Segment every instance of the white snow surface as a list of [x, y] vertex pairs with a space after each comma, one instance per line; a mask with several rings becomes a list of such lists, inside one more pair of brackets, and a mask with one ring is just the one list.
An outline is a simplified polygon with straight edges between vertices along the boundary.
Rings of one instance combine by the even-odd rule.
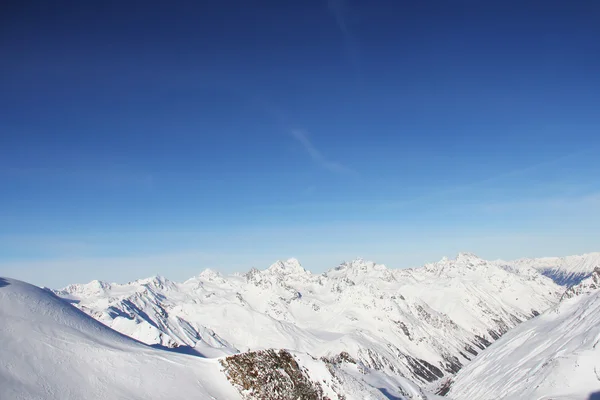
[[[0, 279], [0, 399], [22, 400], [39, 399], [145, 399], [242, 399], [240, 393], [229, 383], [218, 360], [177, 353], [173, 351], [151, 347], [119, 333], [95, 320], [47, 290], [19, 281], [7, 278]], [[419, 386], [402, 377], [390, 377], [361, 365], [345, 363], [327, 366], [324, 362], [304, 353], [292, 352], [293, 356], [312, 381], [320, 384], [327, 396], [333, 400], [341, 399], [354, 400], [366, 399], [431, 400], [440, 398], [422, 390]]]
[[123, 335], [103, 325], [60, 299], [50, 292], [26, 283], [6, 278], [0, 278], [0, 399], [14, 400], [27, 399], [61, 400], [100, 399], [240, 399], [237, 391], [231, 386], [222, 372], [217, 359], [208, 359], [152, 348]]
[[507, 333], [456, 375], [448, 396], [457, 400], [496, 400], [500, 399], [523, 400], [592, 400], [600, 398], [600, 290], [596, 289], [571, 298], [566, 299], [537, 317], [525, 322]]
[[254, 269], [245, 274], [223, 275], [207, 270], [183, 283], [175, 283], [161, 277], [148, 278], [122, 285], [96, 281], [70, 286], [56, 293], [106, 325], [148, 344], [192, 346], [199, 354], [212, 357], [243, 351], [270, 348], [284, 348], [317, 356], [333, 356], [345, 351], [368, 367], [379, 371], [389, 377], [401, 375], [432, 389], [439, 378], [450, 376], [490, 342], [514, 326], [555, 304], [563, 289], [530, 266], [483, 260], [472, 254], [462, 252], [454, 259], [446, 259], [414, 269], [389, 269], [383, 265], [360, 259], [345, 263], [322, 274], [313, 274], [303, 268], [297, 260], [279, 261], [265, 270]]
[[600, 266], [600, 252], [594, 252], [581, 255], [577, 255], [562, 257], [523, 258], [509, 263], [516, 266], [524, 266], [551, 273], [556, 277], [568, 281], [574, 278], [586, 276], [592, 273], [595, 268]]

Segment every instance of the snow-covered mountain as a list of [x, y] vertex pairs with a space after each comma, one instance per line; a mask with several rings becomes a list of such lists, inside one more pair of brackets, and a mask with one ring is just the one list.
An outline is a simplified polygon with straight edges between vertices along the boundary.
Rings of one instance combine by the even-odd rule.
[[592, 293], [600, 289], [600, 267], [596, 267], [590, 276], [589, 276], [583, 280], [578, 284], [570, 287], [566, 291], [561, 298], [561, 301], [565, 299], [571, 298], [579, 295]]
[[525, 322], [507, 333], [456, 375], [448, 394], [452, 399], [487, 400], [508, 399], [512, 400], [549, 399], [580, 400], [591, 400], [600, 398], [600, 268], [594, 271], [593, 275], [567, 291], [560, 303], [533, 319]]
[[95, 281], [82, 285], [72, 285], [56, 293], [100, 321], [118, 331], [148, 344], [158, 344], [171, 347], [185, 346], [204, 356], [224, 356], [246, 351], [275, 348], [307, 353], [317, 358], [334, 359], [345, 353], [358, 364], [389, 377], [403, 376], [430, 388], [453, 374], [508, 330], [557, 303], [563, 289], [528, 265], [486, 261], [468, 253], [461, 253], [454, 259], [446, 259], [414, 269], [394, 270], [379, 264], [358, 259], [341, 265], [322, 274], [311, 274], [294, 259], [276, 263], [264, 270], [253, 269], [247, 273], [226, 276], [207, 270], [183, 283], [176, 283], [160, 277], [140, 280], [123, 285]]
[[596, 267], [600, 267], [600, 252], [563, 257], [524, 258], [509, 263], [518, 266], [525, 266], [534, 268], [538, 270], [543, 274], [554, 280], [557, 284], [565, 286], [571, 286], [576, 284], [590, 275]]
[[50, 292], [16, 280], [0, 278], [0, 399], [7, 399], [177, 399], [241, 398], [238, 393], [228, 382], [217, 360], [204, 359], [152, 348], [110, 329], [58, 298]]
[[281, 400], [353, 400], [368, 399], [431, 400], [439, 397], [427, 393], [403, 377], [391, 377], [371, 369], [347, 355], [327, 360], [316, 359], [306, 354], [284, 350], [268, 350], [238, 354], [218, 359], [208, 359], [186, 349], [173, 350], [151, 347], [123, 335], [100, 323], [48, 291], [13, 279], [0, 278], [0, 399], [43, 400], [98, 399], [248, 399]]

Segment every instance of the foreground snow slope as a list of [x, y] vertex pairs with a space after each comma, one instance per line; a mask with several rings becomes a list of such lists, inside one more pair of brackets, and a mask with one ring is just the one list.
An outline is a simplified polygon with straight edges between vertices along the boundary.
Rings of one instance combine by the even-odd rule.
[[522, 324], [510, 331], [495, 343], [457, 374], [448, 395], [452, 399], [487, 400], [509, 399], [514, 400], [546, 399], [583, 400], [600, 398], [600, 292], [597, 285], [600, 280], [600, 268], [592, 276], [568, 292], [570, 296], [565, 296], [559, 304], [537, 317]]
[[391, 398], [401, 400], [430, 400], [439, 398], [402, 377], [388, 377], [348, 357], [326, 360], [320, 360], [303, 353], [277, 350], [238, 354], [220, 359], [205, 359], [198, 356], [181, 354], [168, 350], [150, 347], [123, 335], [98, 322], [48, 291], [16, 280], [0, 277], [0, 399], [145, 399], [239, 399], [252, 400], [258, 398], [265, 400], [382, 400]]
[[58, 399], [62, 400], [99, 399], [239, 399], [239, 394], [228, 382], [217, 360], [210, 360], [152, 348], [120, 334], [105, 326], [58, 298], [50, 292], [16, 280], [0, 277], [0, 399]]
[[489, 344], [511, 328], [556, 303], [562, 289], [531, 267], [523, 266], [515, 269], [502, 263], [485, 261], [471, 254], [461, 253], [454, 259], [446, 259], [415, 269], [396, 270], [358, 259], [317, 275], [305, 270], [296, 259], [276, 263], [264, 271], [254, 269], [247, 273], [224, 276], [209, 270], [183, 283], [176, 283], [160, 277], [149, 278], [122, 285], [96, 281], [83, 285], [72, 285], [56, 293], [72, 302], [82, 310], [116, 330], [150, 344], [194, 347], [199, 353], [209, 356], [227, 355], [242, 351], [270, 348], [285, 348], [308, 353], [316, 357], [333, 357], [345, 351], [365, 366], [393, 376], [401, 375], [425, 385], [453, 374]]

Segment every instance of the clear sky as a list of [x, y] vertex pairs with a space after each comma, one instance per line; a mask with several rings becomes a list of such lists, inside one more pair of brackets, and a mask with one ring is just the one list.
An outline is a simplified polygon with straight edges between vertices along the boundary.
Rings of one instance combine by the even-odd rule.
[[278, 258], [297, 257], [306, 268], [319, 272], [359, 256], [395, 267], [415, 266], [466, 250], [487, 258], [511, 259], [526, 256], [562, 255], [600, 251], [600, 1], [402, 1], [398, 0], [264, 1], [223, 1], [173, 2], [107, 1], [22, 1], [4, 4], [0, 17], [0, 274], [54, 287], [95, 279], [126, 281], [157, 274], [181, 281], [209, 266], [226, 273], [266, 267]]

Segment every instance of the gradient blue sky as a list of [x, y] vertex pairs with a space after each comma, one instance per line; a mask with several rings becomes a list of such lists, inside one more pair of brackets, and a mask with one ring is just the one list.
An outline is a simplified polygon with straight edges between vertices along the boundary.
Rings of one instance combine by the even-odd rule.
[[0, 274], [54, 287], [94, 279], [126, 281], [158, 273], [180, 281], [210, 267], [227, 273], [265, 267], [278, 258], [297, 257], [310, 270], [319, 272], [359, 255], [395, 267], [414, 266], [465, 250], [490, 258], [575, 254], [600, 249], [600, 1], [248, 1], [169, 2], [157, 7], [151, 2], [15, 2], [3, 8], [0, 29]]

